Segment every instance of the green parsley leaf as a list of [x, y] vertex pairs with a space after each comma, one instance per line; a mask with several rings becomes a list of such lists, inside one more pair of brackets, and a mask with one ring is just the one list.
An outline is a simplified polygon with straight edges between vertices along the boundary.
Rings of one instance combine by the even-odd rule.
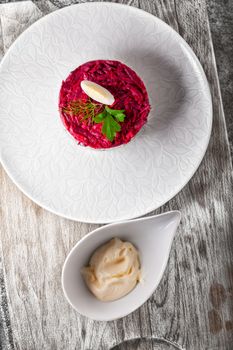
[[115, 115], [115, 119], [120, 122], [123, 122], [125, 117], [125, 114], [121, 113]]
[[96, 123], [102, 123], [104, 119], [107, 115], [107, 113], [105, 109], [102, 113], [100, 113], [93, 118], [93, 121]]
[[112, 142], [115, 137], [117, 132], [121, 130], [121, 126], [116, 122], [112, 116], [108, 114], [104, 120], [102, 128], [102, 133]]
[[112, 109], [107, 106], [106, 105], [104, 111], [96, 115], [92, 120], [96, 123], [103, 123], [102, 128], [102, 133], [106, 136], [108, 140], [113, 141], [115, 137], [117, 132], [121, 131], [121, 126], [118, 122], [123, 122], [126, 116], [124, 113], [126, 111], [122, 110], [116, 110]]
[[118, 114], [122, 114], [126, 111], [124, 110], [116, 110], [112, 109], [107, 106], [105, 106], [105, 110], [110, 114], [113, 116], [116, 116]]

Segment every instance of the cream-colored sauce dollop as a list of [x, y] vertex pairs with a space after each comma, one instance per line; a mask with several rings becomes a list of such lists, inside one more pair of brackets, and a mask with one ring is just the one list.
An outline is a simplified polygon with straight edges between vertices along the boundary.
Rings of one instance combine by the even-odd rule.
[[108, 242], [97, 249], [91, 257], [89, 262], [89, 266], [83, 268], [82, 273], [86, 283], [91, 292], [101, 301], [112, 301], [121, 298], [127, 294], [135, 287], [141, 276], [139, 256], [137, 249], [129, 242], [124, 242], [117, 238], [113, 238]]

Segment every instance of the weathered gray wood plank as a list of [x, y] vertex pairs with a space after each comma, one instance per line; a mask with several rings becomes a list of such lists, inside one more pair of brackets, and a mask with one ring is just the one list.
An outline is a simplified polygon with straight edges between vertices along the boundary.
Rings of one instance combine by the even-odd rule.
[[[165, 0], [161, 1], [145, 0], [117, 1], [140, 7], [162, 18], [181, 34], [194, 50], [202, 63], [211, 86], [214, 108], [213, 132], [207, 153], [198, 171], [182, 192], [157, 212], [179, 208], [184, 216], [171, 253], [168, 267], [159, 287], [149, 301], [137, 311], [123, 319], [108, 323], [98, 323], [81, 317], [69, 307], [62, 294], [60, 282], [61, 269], [65, 256], [78, 239], [97, 226], [78, 223], [59, 218], [38, 207], [23, 195], [12, 183], [2, 169], [0, 174], [1, 188], [1, 239], [9, 300], [9, 310], [16, 349], [109, 349], [127, 340], [141, 337], [146, 340], [138, 340], [120, 345], [117, 349], [218, 349], [223, 350], [232, 348], [233, 336], [232, 312], [233, 304], [233, 253], [231, 248], [233, 243], [231, 211], [233, 207], [231, 196], [232, 182], [229, 150], [214, 58], [204, 0]], [[41, 12], [45, 13], [52, 9], [52, 5], [59, 6], [73, 2], [56, 0], [48, 2], [35, 0]], [[8, 35], [8, 40], [14, 40], [14, 33]], [[41, 15], [36, 8], [32, 12]]]

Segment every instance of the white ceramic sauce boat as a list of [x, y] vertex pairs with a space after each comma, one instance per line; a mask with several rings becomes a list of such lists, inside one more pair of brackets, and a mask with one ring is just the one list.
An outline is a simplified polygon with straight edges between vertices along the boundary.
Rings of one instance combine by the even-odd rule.
[[[62, 277], [62, 285], [64, 293], [70, 305], [81, 314], [95, 320], [104, 321], [108, 321], [120, 318], [129, 314], [138, 308], [152, 295], [159, 283], [165, 270], [173, 240], [178, 226], [180, 222], [181, 216], [180, 211], [171, 211], [163, 214], [127, 221], [110, 224], [99, 228], [93, 231], [81, 239], [73, 248], [68, 255], [63, 266]], [[85, 283], [81, 274], [81, 268], [86, 265], [96, 248], [114, 237], [117, 237], [123, 240], [132, 242], [139, 251], [142, 270], [142, 282], [138, 284], [129, 294], [118, 300], [111, 302], [101, 302], [89, 291]]]

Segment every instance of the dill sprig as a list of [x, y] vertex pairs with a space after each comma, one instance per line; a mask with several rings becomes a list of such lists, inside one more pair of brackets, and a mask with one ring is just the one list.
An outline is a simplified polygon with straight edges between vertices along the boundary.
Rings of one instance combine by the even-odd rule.
[[70, 102], [67, 107], [65, 107], [61, 110], [65, 113], [71, 116], [79, 117], [81, 121], [89, 119], [93, 122], [96, 115], [100, 112], [103, 107], [104, 106], [100, 103], [95, 103], [90, 100], [90, 99], [86, 101], [82, 100], [78, 99], [80, 100], [75, 100]]

